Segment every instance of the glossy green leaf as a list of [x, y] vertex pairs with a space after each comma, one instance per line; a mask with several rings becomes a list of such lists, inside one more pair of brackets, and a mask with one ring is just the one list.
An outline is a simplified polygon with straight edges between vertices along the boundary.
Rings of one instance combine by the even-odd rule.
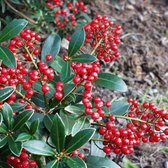
[[88, 168], [122, 168], [110, 159], [96, 156], [89, 156], [88, 158], [87, 156], [86, 163]]
[[51, 161], [44, 166], [44, 168], [58, 168], [58, 161], [56, 160], [52, 160], [54, 161]]
[[73, 136], [81, 130], [85, 128], [89, 128], [90, 127], [90, 123], [88, 119], [85, 117], [82, 118], [76, 121], [72, 129], [72, 136]]
[[59, 35], [55, 34], [51, 34], [51, 36], [50, 34], [46, 40], [45, 40], [42, 50], [41, 56], [41, 60], [49, 64], [53, 61], [46, 61], [45, 57], [47, 54], [51, 54], [53, 57], [54, 58], [56, 57], [60, 50], [61, 44], [61, 39]]
[[88, 63], [89, 63], [93, 62], [97, 60], [95, 56], [88, 54], [81, 54], [83, 55], [79, 55], [77, 56], [72, 58], [71, 61], [74, 62]]
[[70, 62], [66, 62], [61, 71], [60, 77], [62, 82], [63, 81], [65, 84], [71, 77], [71, 69]]
[[51, 131], [50, 135], [53, 143], [56, 147], [57, 152], [61, 152], [64, 147], [65, 143], [65, 135], [66, 137], [65, 130], [65, 126], [62, 120], [58, 114], [57, 113], [54, 117], [53, 122], [51, 129]]
[[83, 44], [85, 40], [85, 33], [84, 28], [79, 28], [81, 29], [76, 30], [72, 36], [71, 37], [71, 38], [68, 49], [68, 55], [70, 56], [74, 56], [72, 55], [76, 54], [77, 50], [78, 52], [80, 48]]
[[17, 112], [24, 109], [25, 105], [25, 104], [17, 102], [15, 103], [10, 104], [10, 105], [13, 110], [13, 111], [17, 111]]
[[124, 168], [137, 168], [139, 167], [134, 164], [129, 160], [125, 158], [124, 159]]
[[77, 149], [81, 147], [85, 144], [91, 139], [95, 132], [95, 129], [91, 129], [92, 128], [88, 129], [85, 129], [80, 131], [76, 134], [75, 135], [70, 141], [66, 147], [65, 148], [66, 152], [68, 153], [72, 152]]
[[13, 111], [10, 105], [6, 103], [4, 103], [2, 107], [2, 111], [3, 119], [5, 123], [8, 127], [9, 128], [11, 128], [13, 123]]
[[125, 83], [122, 79], [115, 75], [110, 73], [99, 73], [98, 78], [94, 83], [97, 85], [116, 91], [125, 92], [127, 91], [127, 87]]
[[54, 115], [53, 114], [49, 114], [44, 116], [44, 121], [43, 119], [45, 127], [49, 130], [47, 131], [51, 131], [51, 129], [53, 122]]
[[13, 130], [17, 130], [21, 128], [31, 117], [33, 115], [33, 111], [31, 110], [26, 110], [20, 113], [20, 114], [16, 116], [14, 123]]
[[64, 91], [63, 89], [64, 95], [64, 97], [66, 97], [74, 91], [76, 87], [74, 84], [65, 84], [64, 87]]
[[38, 118], [37, 120], [33, 121], [30, 126], [30, 132], [32, 135], [35, 134], [39, 127], [40, 122]]
[[124, 115], [128, 110], [130, 106], [130, 104], [125, 100], [117, 100], [119, 101], [114, 101], [113, 100], [112, 105], [110, 109], [110, 113], [114, 115]]
[[1, 162], [0, 160], [0, 168], [13, 168], [11, 166], [4, 162]]
[[29, 152], [36, 155], [47, 156], [53, 156], [55, 155], [55, 151], [48, 145], [44, 142], [39, 140], [32, 140], [28, 141], [24, 143], [23, 142], [23, 147]]
[[0, 126], [1, 126], [3, 119], [2, 113], [0, 113]]
[[70, 113], [77, 114], [78, 115], [84, 113], [84, 109], [85, 109], [83, 104], [78, 104], [74, 105], [70, 105], [65, 107], [65, 111], [69, 112]]
[[59, 56], [55, 57], [55, 58], [52, 62], [50, 66], [59, 73], [61, 73], [62, 69], [65, 65], [66, 62]]
[[32, 97], [31, 98], [32, 102], [38, 106], [44, 108], [45, 106], [44, 96], [38, 93], [34, 93]]
[[15, 36], [25, 28], [28, 23], [29, 22], [24, 19], [15, 19], [7, 25], [0, 33], [0, 42], [6, 41], [14, 37]]
[[0, 101], [3, 101], [10, 97], [15, 90], [14, 87], [10, 86], [8, 86], [4, 87], [4, 88], [0, 90]]
[[2, 61], [4, 65], [5, 65], [9, 68], [16, 68], [16, 60], [13, 54], [8, 48], [0, 46], [0, 58]]
[[21, 142], [15, 142], [13, 138], [13, 137], [8, 136], [8, 143], [10, 151], [15, 155], [18, 156], [20, 155], [22, 149], [22, 145]]
[[87, 168], [87, 166], [85, 162], [83, 160], [76, 156], [72, 156], [74, 157], [69, 157], [64, 159], [64, 161], [67, 165], [69, 168]]
[[15, 139], [16, 143], [18, 141], [25, 141], [30, 140], [32, 136], [29, 134], [24, 132], [20, 134], [19, 134], [16, 140]]
[[6, 145], [7, 141], [7, 136], [4, 136], [4, 137], [0, 139], [0, 148], [1, 148]]
[[0, 126], [0, 134], [6, 133], [8, 129], [4, 123], [3, 122]]

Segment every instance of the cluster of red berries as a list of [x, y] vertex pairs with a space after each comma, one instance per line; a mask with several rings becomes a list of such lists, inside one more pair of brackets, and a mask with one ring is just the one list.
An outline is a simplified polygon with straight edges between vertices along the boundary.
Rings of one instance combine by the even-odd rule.
[[96, 51], [97, 58], [100, 60], [104, 60], [105, 62], [109, 62], [114, 60], [119, 57], [118, 47], [117, 47], [120, 43], [120, 38], [119, 38], [121, 30], [121, 26], [119, 25], [114, 26], [113, 21], [109, 20], [107, 16], [96, 15], [98, 16], [94, 19], [83, 28], [85, 28], [86, 36], [85, 43], [90, 45], [93, 49], [99, 42], [101, 42]]
[[57, 82], [55, 86], [56, 91], [54, 95], [55, 99], [59, 101], [63, 98], [63, 93], [64, 83], [60, 81], [61, 82]]
[[134, 147], [141, 144], [141, 142], [147, 143], [148, 142], [156, 142], [165, 141], [168, 137], [168, 128], [162, 126], [165, 126], [165, 121], [168, 120], [168, 114], [165, 110], [156, 108], [154, 104], [150, 102], [146, 102], [141, 105], [137, 100], [129, 99], [128, 100], [128, 101], [131, 105], [129, 109], [128, 116], [124, 119], [128, 119], [128, 120], [127, 124], [122, 127], [118, 125], [116, 117], [113, 115], [105, 116], [105, 125], [99, 127], [99, 132], [103, 137], [104, 141], [103, 142], [103, 146], [104, 144], [103, 150], [106, 154], [110, 154], [112, 152], [118, 154], [122, 153], [127, 155], [130, 154], [134, 153]]
[[74, 151], [69, 155], [72, 156], [77, 156], [82, 159], [85, 159], [85, 157], [84, 153], [80, 152], [80, 150], [78, 149]]
[[[41, 36], [33, 31], [30, 31], [32, 30], [26, 28], [22, 32], [21, 30], [20, 36], [15, 36], [10, 42], [8, 47], [12, 52], [12, 53], [16, 55], [22, 53], [23, 53], [23, 55], [26, 61], [31, 61], [30, 54], [30, 53], [34, 56], [39, 56], [40, 52], [39, 46], [38, 45], [41, 40]], [[28, 51], [27, 49], [29, 49], [29, 53]]]
[[87, 13], [87, 8], [82, 1], [78, 2], [78, 0], [74, 5], [73, 2], [69, 2], [61, 0], [53, 0], [51, 1], [47, 1], [46, 5], [47, 5], [48, 8], [52, 9], [56, 7], [55, 17], [55, 21], [56, 27], [64, 29], [64, 28], [68, 28], [70, 26], [76, 27], [77, 25], [77, 15], [81, 12]]
[[23, 149], [19, 157], [15, 156], [8, 156], [7, 161], [7, 163], [15, 168], [36, 168], [38, 166], [36, 162], [37, 161], [31, 160], [29, 160], [29, 155], [25, 149]]

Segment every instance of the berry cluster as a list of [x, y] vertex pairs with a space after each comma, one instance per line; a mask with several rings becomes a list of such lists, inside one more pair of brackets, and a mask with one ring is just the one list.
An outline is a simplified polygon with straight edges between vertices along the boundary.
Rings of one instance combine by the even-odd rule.
[[61, 82], [57, 82], [55, 86], [56, 91], [54, 95], [55, 99], [59, 101], [63, 98], [63, 93], [64, 83], [60, 81]]
[[8, 156], [7, 161], [7, 163], [15, 168], [36, 168], [37, 166], [37, 165], [36, 161], [32, 160], [29, 160], [29, 155], [25, 149], [23, 149], [19, 157], [15, 156]]
[[[38, 45], [41, 40], [41, 37], [38, 33], [37, 35], [34, 31], [30, 31], [32, 30], [26, 28], [22, 32], [21, 30], [20, 36], [17, 36], [12, 39], [9, 44], [8, 48], [12, 51], [15, 56], [17, 56], [21, 53], [23, 53], [23, 55], [26, 61], [31, 61], [30, 54], [30, 53], [34, 56], [39, 56], [40, 52], [39, 46]], [[28, 50], [29, 48], [29, 52]]]
[[127, 155], [130, 154], [134, 153], [134, 146], [140, 145], [142, 141], [143, 142], [145, 143], [150, 142], [156, 142], [165, 141], [168, 137], [167, 138], [168, 132], [168, 128], [164, 128], [165, 124], [165, 120], [168, 120], [168, 114], [165, 110], [156, 108], [154, 104], [150, 102], [150, 103], [146, 102], [141, 105], [140, 104], [137, 100], [129, 99], [128, 100], [128, 101], [131, 105], [129, 109], [128, 115], [123, 119], [128, 119], [128, 121], [126, 125], [122, 127], [118, 126], [116, 117], [112, 115], [106, 116], [105, 117], [105, 125], [101, 126], [98, 131], [102, 135], [104, 140], [103, 144], [104, 144], [103, 150], [106, 154], [110, 154], [112, 151], [117, 154], [122, 153]]
[[81, 12], [86, 13], [87, 13], [87, 8], [82, 1], [74, 3], [70, 1], [71, 2], [68, 2], [64, 0], [49, 0], [51, 1], [47, 1], [46, 6], [51, 9], [56, 8], [55, 17], [55, 21], [56, 27], [63, 29], [72, 27], [76, 27], [78, 23], [77, 24], [78, 17]]
[[85, 26], [86, 36], [85, 43], [90, 45], [93, 49], [100, 41], [100, 45], [97, 47], [96, 54], [98, 59], [100, 60], [104, 60], [105, 62], [109, 62], [114, 60], [119, 57], [120, 53], [119, 55], [117, 44], [118, 46], [120, 43], [120, 38], [119, 38], [121, 30], [121, 26], [119, 25], [114, 26], [113, 23], [113, 21], [109, 20], [107, 16], [96, 15], [98, 16]]
[[85, 159], [85, 157], [84, 153], [81, 153], [79, 149], [78, 149], [74, 151], [69, 155], [72, 156], [77, 156], [82, 159]]

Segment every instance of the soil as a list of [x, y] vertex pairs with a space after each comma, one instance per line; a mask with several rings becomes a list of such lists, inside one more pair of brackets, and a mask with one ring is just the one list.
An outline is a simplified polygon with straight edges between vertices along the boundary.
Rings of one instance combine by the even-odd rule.
[[[106, 15], [110, 17], [117, 23], [121, 24], [123, 31], [121, 38], [122, 44], [121, 42], [120, 49], [121, 57], [114, 63], [109, 66], [105, 65], [106, 71], [110, 71], [121, 75], [126, 82], [128, 86], [128, 92], [121, 95], [125, 96], [129, 96], [143, 99], [144, 100], [149, 99], [153, 101], [161, 104], [168, 109], [168, 90], [167, 86], [168, 82], [168, 1], [158, 0], [160, 1], [154, 0], [95, 0], [91, 2], [91, 9], [95, 15], [97, 11], [103, 15]], [[149, 144], [143, 145], [137, 148], [135, 154], [128, 157], [129, 159], [141, 168], [164, 168], [165, 162], [168, 161], [168, 153], [163, 152], [163, 149], [168, 145], [168, 141], [167, 143], [153, 144]], [[101, 93], [108, 98], [112, 95], [113, 96], [115, 95], [108, 91], [105, 92], [100, 90]]]

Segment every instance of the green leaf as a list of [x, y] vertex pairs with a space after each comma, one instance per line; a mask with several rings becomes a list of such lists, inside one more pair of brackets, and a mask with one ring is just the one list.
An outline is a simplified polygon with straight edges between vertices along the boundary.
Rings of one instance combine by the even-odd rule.
[[44, 121], [43, 119], [45, 127], [49, 130], [47, 131], [50, 131], [52, 126], [53, 122], [54, 115], [53, 114], [49, 114], [44, 116]]
[[90, 127], [90, 123], [88, 119], [85, 117], [82, 118], [78, 120], [77, 120], [72, 129], [72, 135], [73, 137], [76, 133], [85, 128], [89, 128]]
[[0, 134], [6, 133], [8, 129], [7, 128], [5, 124], [3, 122], [0, 126]]
[[24, 132], [20, 134], [19, 134], [16, 140], [15, 139], [16, 143], [18, 141], [25, 141], [30, 140], [32, 136], [29, 134]]
[[17, 102], [15, 103], [10, 104], [10, 105], [13, 110], [13, 111], [17, 111], [17, 112], [24, 109], [25, 105], [25, 104]]
[[7, 136], [5, 136], [1, 139], [0, 140], [0, 148], [1, 148], [6, 145], [7, 141]]
[[95, 132], [95, 129], [91, 129], [91, 128], [89, 129], [85, 129], [80, 131], [73, 137], [65, 148], [66, 152], [68, 153], [72, 152], [77, 149], [81, 147], [85, 144], [91, 139]]
[[56, 160], [52, 160], [54, 161], [51, 161], [44, 166], [44, 168], [58, 168], [58, 161]]
[[25, 28], [28, 23], [29, 22], [24, 19], [15, 19], [7, 25], [0, 33], [0, 42], [6, 41], [12, 38], [19, 33]]
[[52, 62], [50, 66], [59, 73], [61, 73], [63, 67], [65, 66], [66, 62], [59, 56], [55, 57], [55, 58]]
[[44, 142], [39, 140], [31, 140], [26, 142], [23, 144], [23, 147], [29, 152], [36, 155], [49, 156], [53, 156], [55, 155], [55, 151], [48, 145]]
[[9, 127], [7, 128], [11, 128], [13, 123], [13, 111], [10, 105], [6, 103], [4, 103], [2, 107], [2, 111], [3, 117], [5, 124]]
[[54, 58], [56, 57], [60, 50], [61, 44], [61, 39], [59, 35], [55, 34], [51, 34], [51, 36], [50, 34], [46, 40], [45, 40], [42, 50], [41, 56], [41, 60], [48, 63], [51, 63], [51, 60], [50, 62], [46, 61], [45, 57], [47, 54], [51, 54], [53, 57]]
[[129, 160], [125, 158], [124, 159], [124, 168], [137, 168], [139, 167], [134, 164]]
[[85, 162], [83, 160], [76, 156], [72, 156], [74, 157], [69, 157], [64, 159], [64, 161], [67, 165], [69, 168], [87, 168], [87, 166]]
[[79, 28], [81, 29], [76, 30], [72, 36], [69, 44], [68, 50], [68, 54], [69, 56], [73, 56], [80, 48], [83, 44], [85, 40], [85, 33], [84, 28]]
[[15, 58], [13, 54], [8, 48], [0, 46], [0, 59], [2, 60], [3, 64], [7, 66], [9, 68], [16, 68], [16, 62]]
[[13, 168], [11, 166], [4, 162], [1, 162], [0, 160], [0, 168]]
[[66, 62], [61, 71], [60, 77], [62, 82], [63, 81], [65, 84], [71, 77], [71, 69], [70, 62]]
[[65, 122], [64, 123], [66, 130], [66, 134], [69, 135], [71, 133], [73, 125], [75, 124], [75, 121], [74, 116], [73, 116], [69, 114], [67, 114], [63, 112], [61, 112], [60, 115], [61, 119]]
[[4, 87], [4, 88], [0, 90], [0, 101], [3, 101], [10, 97], [14, 91], [15, 90], [14, 87], [10, 86], [8, 86]]
[[65, 143], [65, 126], [62, 120], [58, 114], [57, 113], [54, 117], [53, 124], [51, 128], [51, 132], [50, 134], [53, 144], [56, 146], [57, 152], [61, 152], [64, 147]]
[[33, 121], [30, 126], [30, 132], [32, 135], [35, 134], [39, 127], [40, 122], [38, 118], [37, 120]]
[[65, 111], [69, 111], [67, 112], [75, 114], [79, 115], [83, 113], [84, 113], [84, 109], [85, 109], [83, 104], [77, 104], [75, 105], [70, 105], [65, 107]]
[[124, 115], [128, 110], [130, 106], [128, 102], [125, 100], [117, 100], [112, 102], [112, 106], [110, 107], [110, 111], [109, 112], [114, 115]]
[[38, 106], [44, 108], [45, 107], [45, 103], [43, 95], [42, 95], [38, 93], [34, 93], [32, 97], [31, 98], [32, 102]]
[[3, 119], [2, 113], [0, 113], [0, 126], [1, 126]]
[[95, 56], [88, 54], [81, 54], [83, 55], [79, 55], [77, 56], [72, 58], [71, 61], [74, 62], [88, 63], [89, 63], [93, 62], [97, 60]]
[[88, 157], [87, 158], [86, 163], [88, 168], [121, 168], [121, 167], [111, 160], [106, 158], [95, 156], [90, 156]]
[[17, 130], [21, 128], [31, 117], [33, 115], [33, 111], [31, 110], [26, 110], [20, 113], [20, 114], [16, 116], [14, 123], [13, 130]]
[[20, 155], [22, 149], [22, 145], [21, 142], [15, 142], [13, 138], [13, 137], [8, 136], [8, 143], [10, 151], [15, 155], [18, 156]]
[[115, 75], [110, 73], [99, 73], [98, 78], [94, 83], [97, 85], [113, 90], [122, 92], [126, 92], [127, 91], [127, 87], [125, 83], [122, 79]]

